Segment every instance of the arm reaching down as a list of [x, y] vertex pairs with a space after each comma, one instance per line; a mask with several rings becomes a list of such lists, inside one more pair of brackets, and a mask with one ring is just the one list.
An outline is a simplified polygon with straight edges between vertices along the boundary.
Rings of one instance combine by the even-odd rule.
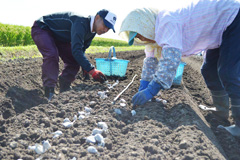
[[173, 48], [165, 48], [167, 49], [163, 49], [163, 58], [161, 59], [160, 60], [158, 64], [158, 68], [154, 75], [153, 79], [148, 85], [146, 89], [140, 91], [136, 94], [133, 96], [132, 100], [133, 106], [139, 105], [143, 105], [144, 104], [156, 95], [160, 90], [161, 89], [167, 89], [171, 87], [172, 83], [176, 73], [177, 68], [181, 60], [181, 52], [179, 49]]

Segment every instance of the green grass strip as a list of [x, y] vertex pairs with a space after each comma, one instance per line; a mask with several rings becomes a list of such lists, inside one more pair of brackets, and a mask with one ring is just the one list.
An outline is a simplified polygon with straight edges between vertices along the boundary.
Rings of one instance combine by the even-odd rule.
[[[24, 46], [6, 47], [1, 47], [0, 45], [0, 60], [18, 59], [21, 58], [29, 58], [42, 57], [41, 53], [38, 50], [36, 45], [30, 45], [28, 46]], [[91, 45], [86, 51], [87, 54], [104, 53], [109, 52], [110, 47], [108, 46], [93, 46]], [[143, 50], [144, 48], [144, 46], [126, 46], [122, 45], [124, 46], [115, 46], [116, 52], [123, 51], [139, 50]]]
[[36, 46], [37, 45], [32, 45], [28, 46], [23, 46], [7, 47], [0, 47], [0, 60], [16, 59], [21, 58], [28, 58], [41, 57], [41, 55]]

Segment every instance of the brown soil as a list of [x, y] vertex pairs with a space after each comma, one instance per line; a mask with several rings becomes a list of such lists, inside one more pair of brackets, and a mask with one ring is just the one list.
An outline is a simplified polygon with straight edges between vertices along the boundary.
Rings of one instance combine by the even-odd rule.
[[[38, 158], [45, 159], [71, 159], [74, 157], [78, 159], [182, 159], [186, 160], [197, 159], [230, 159], [232, 160], [240, 158], [240, 140], [223, 130], [216, 129], [218, 125], [228, 125], [234, 123], [230, 117], [228, 122], [222, 122], [210, 112], [203, 111], [198, 108], [199, 103], [205, 105], [212, 107], [212, 104], [209, 92], [200, 73], [200, 68], [202, 61], [201, 57], [184, 58], [183, 61], [187, 62], [184, 72], [181, 86], [172, 86], [172, 88], [161, 92], [161, 95], [156, 97], [167, 100], [166, 104], [159, 102], [150, 102], [136, 109], [136, 115], [132, 117], [131, 113], [132, 107], [131, 102], [131, 98], [138, 90], [144, 52], [142, 51], [133, 51], [129, 52], [117, 52], [118, 58], [130, 60], [127, 70], [126, 77], [119, 79], [119, 84], [110, 90], [105, 84], [102, 85], [92, 79], [88, 80], [84, 80], [80, 72], [73, 84], [73, 89], [64, 93], [56, 94], [50, 103], [43, 97], [43, 93], [41, 77], [41, 68], [42, 58], [9, 61], [5, 62], [0, 62], [0, 120], [0, 159], [24, 159], [29, 160]], [[86, 143], [85, 138], [91, 135], [92, 130], [97, 127], [97, 123], [101, 121], [105, 122], [108, 126], [108, 131], [103, 134], [105, 141], [104, 148], [95, 144]], [[62, 124], [65, 118], [73, 119], [74, 115], [77, 115], [79, 111], [84, 111], [84, 107], [91, 107], [93, 110], [89, 116], [84, 119], [75, 121], [74, 125], [70, 128], [65, 128]], [[28, 148], [28, 146], [32, 146], [37, 143], [41, 144], [42, 140], [49, 140], [51, 148], [42, 154], [38, 154]], [[135, 74], [138, 75], [131, 86], [126, 90], [114, 105], [112, 103], [113, 99], [129, 84]], [[95, 63], [94, 57], [101, 57], [106, 58], [108, 54], [99, 54], [95, 55], [88, 55], [91, 62]], [[88, 146], [93, 146], [97, 148], [99, 154], [92, 154], [87, 151]], [[53, 139], [52, 133], [60, 129], [63, 133], [60, 137]], [[98, 91], [105, 91], [108, 90], [106, 99], [101, 99], [98, 94]], [[119, 105], [121, 98], [125, 99], [127, 104], [125, 108]], [[108, 82], [113, 85], [115, 79], [109, 77]], [[118, 108], [123, 112], [119, 115], [114, 111]]]

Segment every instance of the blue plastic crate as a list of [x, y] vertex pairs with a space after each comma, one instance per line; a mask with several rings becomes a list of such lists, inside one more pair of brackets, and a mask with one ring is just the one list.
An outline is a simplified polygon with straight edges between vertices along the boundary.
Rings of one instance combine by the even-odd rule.
[[183, 62], [181, 62], [178, 67], [177, 70], [176, 75], [173, 81], [173, 84], [176, 85], [181, 85], [182, 77], [184, 69], [184, 66], [187, 64]]
[[[129, 61], [127, 60], [118, 59], [116, 58], [116, 54], [114, 46], [112, 46], [109, 51], [109, 55], [107, 59], [101, 58], [95, 58], [96, 62], [96, 66], [98, 70], [99, 70], [104, 74], [108, 76], [116, 76], [123, 77], [125, 76], [128, 64]], [[111, 58], [111, 54], [113, 51], [113, 58]]]

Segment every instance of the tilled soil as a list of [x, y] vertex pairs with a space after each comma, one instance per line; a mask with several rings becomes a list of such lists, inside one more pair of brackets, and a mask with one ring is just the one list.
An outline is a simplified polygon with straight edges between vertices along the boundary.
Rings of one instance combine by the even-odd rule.
[[[186, 160], [197, 159], [229, 159], [234, 160], [240, 159], [240, 140], [232, 136], [224, 130], [217, 129], [218, 125], [228, 125], [233, 124], [232, 117], [226, 122], [222, 122], [209, 111], [203, 111], [198, 108], [199, 103], [213, 108], [209, 92], [200, 73], [200, 68], [202, 61], [201, 57], [184, 58], [183, 61], [187, 63], [184, 70], [183, 79], [181, 86], [172, 86], [171, 89], [160, 91], [161, 95], [155, 97], [167, 100], [167, 103], [153, 101], [147, 103], [143, 106], [136, 108], [136, 115], [132, 117], [131, 110], [132, 110], [131, 99], [138, 89], [144, 55], [144, 51], [133, 51], [129, 52], [117, 52], [118, 58], [130, 60], [127, 70], [126, 77], [119, 79], [119, 84], [110, 89], [106, 84], [100, 84], [92, 79], [85, 81], [80, 72], [72, 85], [72, 90], [62, 93], [58, 93], [54, 96], [53, 100], [49, 102], [44, 98], [41, 77], [41, 68], [42, 58], [30, 59], [23, 59], [4, 62], [0, 62], [0, 159], [22, 159], [26, 160], [39, 159], [86, 159], [182, 159]], [[86, 142], [86, 137], [90, 136], [94, 128], [99, 128], [98, 122], [105, 122], [109, 128], [101, 134], [104, 138], [105, 145], [101, 146], [100, 145]], [[77, 119], [70, 128], [65, 128], [62, 123], [66, 117], [72, 121], [79, 111], [85, 111], [85, 107], [93, 108], [91, 113], [81, 120]], [[41, 144], [43, 140], [48, 140], [52, 147], [44, 153], [39, 155], [28, 147], [37, 144]], [[137, 76], [130, 87], [122, 94], [115, 104], [112, 104], [113, 99], [128, 85], [136, 73]], [[89, 60], [94, 63], [96, 57], [107, 58], [107, 53], [103, 54], [88, 55]], [[88, 152], [87, 148], [92, 145], [97, 149], [98, 153], [94, 154]], [[100, 98], [98, 91], [108, 91], [106, 99]], [[54, 139], [52, 133], [59, 130], [64, 134]], [[116, 78], [107, 77], [110, 84], [115, 83]], [[126, 106], [120, 106], [120, 99], [124, 99]], [[116, 113], [116, 109], [120, 109], [121, 114]]]

